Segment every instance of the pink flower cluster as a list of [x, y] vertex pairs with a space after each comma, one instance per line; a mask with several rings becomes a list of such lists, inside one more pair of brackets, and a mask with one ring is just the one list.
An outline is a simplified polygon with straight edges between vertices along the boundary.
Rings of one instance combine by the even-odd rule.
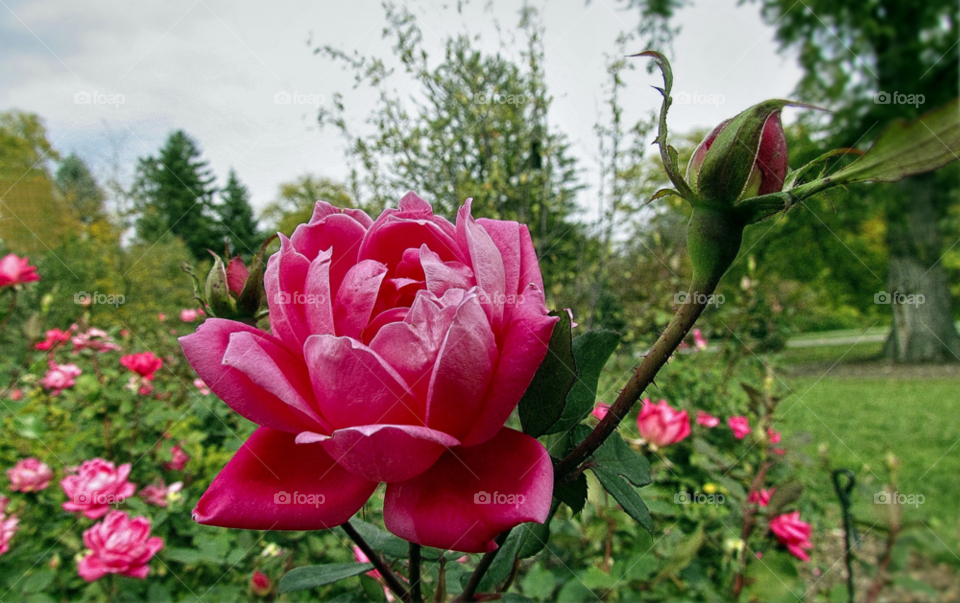
[[85, 332], [77, 335], [72, 338], [73, 347], [73, 352], [77, 353], [82, 350], [87, 349], [101, 353], [105, 353], [111, 351], [118, 351], [122, 348], [113, 341], [112, 337], [105, 331], [95, 328], [90, 328]]
[[76, 325], [73, 325], [69, 330], [65, 331], [56, 328], [49, 330], [46, 332], [44, 341], [36, 344], [35, 347], [38, 350], [46, 351], [51, 349], [60, 343], [71, 340], [72, 332], [76, 329]]

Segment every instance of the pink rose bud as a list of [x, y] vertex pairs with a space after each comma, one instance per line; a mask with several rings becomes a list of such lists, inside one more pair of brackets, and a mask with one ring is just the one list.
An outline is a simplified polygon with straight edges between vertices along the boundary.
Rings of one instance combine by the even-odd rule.
[[653, 404], [649, 399], [645, 399], [637, 420], [638, 429], [642, 438], [647, 442], [659, 448], [671, 445], [684, 439], [690, 434], [690, 423], [687, 411], [676, 411], [664, 400], [660, 400], [657, 404]]
[[780, 544], [786, 546], [789, 552], [803, 561], [809, 561], [809, 555], [804, 551], [814, 548], [810, 540], [812, 532], [811, 525], [800, 520], [800, 511], [795, 511], [791, 513], [779, 515], [770, 521], [770, 528]]
[[239, 296], [241, 293], [249, 277], [249, 272], [247, 268], [240, 257], [236, 256], [226, 265], [226, 272], [228, 287], [229, 291]]
[[194, 322], [198, 318], [199, 314], [198, 309], [182, 309], [180, 313], [180, 317], [183, 322]]
[[21, 258], [13, 254], [9, 254], [0, 259], [0, 287], [16, 285], [41, 280], [36, 271], [36, 267], [29, 264], [29, 259], [26, 257]]
[[64, 331], [55, 328], [47, 331], [45, 340], [35, 345], [35, 349], [45, 351], [50, 349], [62, 342], [70, 340], [71, 336], [71, 331]]
[[704, 139], [694, 152], [687, 167], [686, 178], [692, 189], [709, 200], [729, 205], [738, 200], [781, 191], [788, 168], [787, 144], [780, 118], [783, 103], [779, 101], [769, 101], [752, 107], [735, 117], [720, 124]]
[[771, 444], [777, 444], [781, 442], [782, 436], [780, 432], [776, 431], [771, 428], [767, 430], [768, 437]]
[[23, 397], [23, 391], [18, 388], [13, 390], [10, 394], [10, 399], [13, 401], [18, 401], [22, 399]]
[[176, 482], [167, 487], [161, 477], [155, 483], [142, 488], [138, 494], [144, 501], [150, 504], [165, 508], [173, 497], [182, 489], [183, 482]]
[[13, 491], [26, 492], [37, 492], [47, 488], [53, 476], [51, 469], [44, 463], [35, 458], [31, 457], [20, 461], [12, 468], [6, 471], [10, 482], [10, 489]]
[[158, 316], [158, 320], [162, 322], [166, 320], [166, 315], [163, 313], [158, 313], [157, 318]]
[[49, 363], [49, 369], [46, 373], [44, 378], [40, 380], [40, 384], [46, 389], [50, 391], [52, 396], [58, 395], [65, 389], [71, 388], [75, 383], [75, 379], [83, 373], [76, 365], [72, 364], [59, 365], [52, 362]]
[[163, 540], [159, 537], [150, 537], [151, 523], [147, 518], [141, 516], [131, 519], [125, 511], [111, 511], [102, 522], [96, 524], [83, 533], [83, 541], [90, 551], [78, 564], [78, 574], [86, 581], [93, 582], [108, 574], [118, 574], [123, 576], [142, 579], [146, 578], [149, 572], [149, 561], [163, 546]]
[[[174, 445], [171, 449], [172, 460], [164, 466], [170, 470], [181, 471], [190, 459], [190, 457], [181, 449], [180, 445]], [[179, 443], [183, 445], [183, 442]]]
[[707, 340], [703, 337], [701, 329], [693, 329], [692, 334], [694, 341], [695, 346], [697, 350], [702, 350], [706, 349], [708, 345]]
[[19, 518], [16, 515], [7, 517], [5, 513], [0, 512], [0, 556], [9, 550], [9, 543], [15, 533], [18, 529]]
[[150, 381], [154, 379], [154, 373], [162, 367], [162, 359], [155, 356], [152, 352], [147, 351], [121, 357], [120, 364], [132, 372], [136, 373], [144, 379]]
[[592, 415], [599, 420], [603, 420], [609, 411], [611, 405], [599, 401], [592, 411]]
[[709, 428], [713, 428], [720, 424], [720, 419], [709, 414], [699, 409], [696, 416], [696, 423], [700, 425]]
[[727, 422], [729, 426], [734, 433], [735, 438], [741, 440], [751, 433], [751, 429], [749, 425], [748, 417], [742, 416], [729, 417]]
[[71, 474], [61, 480], [61, 486], [69, 500], [61, 505], [66, 510], [72, 512], [82, 512], [87, 518], [97, 519], [107, 514], [112, 505], [120, 504], [136, 492], [136, 486], [127, 480], [132, 466], [128, 463], [115, 468], [114, 463], [97, 458], [84, 462], [80, 467], [71, 469]]
[[[384, 526], [397, 536], [422, 545], [478, 553], [494, 550], [496, 535], [523, 522], [545, 522], [551, 505], [553, 469], [548, 452], [538, 440], [505, 426], [544, 359], [556, 319], [548, 314], [537, 256], [527, 228], [515, 222], [472, 217], [470, 199], [458, 211], [455, 224], [435, 215], [427, 202], [411, 192], [373, 221], [365, 212], [318, 202], [309, 223], [300, 225], [289, 238], [280, 234], [280, 250], [269, 258], [262, 279], [269, 311], [270, 333], [243, 321], [209, 317], [195, 332], [180, 339], [186, 358], [211, 391], [237, 412], [259, 426], [198, 501], [193, 517], [201, 524], [248, 529], [315, 530], [341, 525], [362, 507], [380, 484], [385, 482]], [[208, 309], [219, 316], [234, 312], [224, 269], [210, 284], [224, 304], [216, 307], [208, 295]], [[522, 504], [484, 504], [484, 499], [496, 492]], [[256, 282], [253, 264], [243, 294], [234, 301], [239, 316], [248, 285]]]
[[747, 500], [750, 503], [758, 504], [761, 507], [767, 507], [771, 496], [775, 492], [775, 488], [771, 488], [769, 489], [763, 489], [751, 492]]
[[208, 395], [212, 392], [201, 379], [198, 378], [193, 381], [194, 386], [200, 391], [201, 395]]
[[269, 578], [264, 574], [259, 571], [255, 570], [250, 581], [250, 589], [257, 597], [265, 597], [269, 595], [272, 589], [272, 584]]

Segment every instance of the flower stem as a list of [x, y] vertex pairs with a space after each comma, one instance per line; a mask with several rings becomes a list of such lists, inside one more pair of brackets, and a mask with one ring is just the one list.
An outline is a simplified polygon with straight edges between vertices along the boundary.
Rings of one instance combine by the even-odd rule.
[[341, 527], [351, 540], [357, 545], [379, 572], [383, 581], [392, 592], [403, 601], [410, 603], [410, 594], [402, 584], [386, 562], [362, 537], [349, 522], [345, 522]]
[[499, 547], [495, 550], [485, 553], [475, 569], [461, 595], [454, 600], [454, 603], [473, 601], [476, 591], [479, 587], [482, 579], [494, 560], [509, 535], [510, 531], [509, 529], [497, 535], [495, 541]]
[[412, 603], [423, 603], [421, 583], [421, 548], [419, 544], [411, 542], [409, 545], [409, 576], [411, 599]]

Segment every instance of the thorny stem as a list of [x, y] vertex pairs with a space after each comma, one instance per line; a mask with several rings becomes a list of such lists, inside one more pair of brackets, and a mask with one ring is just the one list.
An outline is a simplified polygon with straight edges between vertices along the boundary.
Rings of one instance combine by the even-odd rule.
[[497, 535], [495, 541], [499, 548], [484, 554], [470, 578], [468, 583], [459, 597], [455, 599], [455, 603], [465, 602], [474, 600], [474, 596], [484, 575], [494, 560], [509, 535], [510, 531], [509, 529]]
[[410, 590], [412, 603], [423, 603], [421, 580], [421, 548], [419, 544], [411, 542], [409, 545], [409, 572]]
[[[754, 517], [756, 510], [752, 505], [748, 504], [743, 507], [743, 524], [741, 536], [741, 540], [746, 544], [752, 531], [755, 526]], [[750, 494], [759, 491], [762, 487], [768, 471], [774, 464], [769, 461], [765, 461], [758, 470], [753, 479], [749, 491]], [[746, 545], [741, 560], [740, 568], [737, 573], [733, 587], [733, 592], [734, 600], [738, 600], [743, 587], [743, 575], [746, 565]]]
[[403, 601], [411, 603], [410, 594], [384, 560], [362, 537], [348, 521], [340, 526], [350, 539], [357, 545], [379, 572], [383, 581], [392, 592]]

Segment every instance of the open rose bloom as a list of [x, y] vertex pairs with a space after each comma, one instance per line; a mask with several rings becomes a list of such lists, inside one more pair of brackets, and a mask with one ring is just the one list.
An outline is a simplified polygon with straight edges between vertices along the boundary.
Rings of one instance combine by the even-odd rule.
[[687, 411], [678, 411], [671, 407], [664, 399], [655, 404], [649, 399], [644, 399], [642, 407], [637, 420], [638, 429], [641, 436], [646, 442], [656, 447], [661, 448], [674, 444], [686, 438], [690, 433], [690, 421]]
[[555, 320], [547, 314], [538, 262], [527, 227], [508, 221], [473, 219], [469, 200], [458, 213], [455, 225], [433, 214], [429, 203], [410, 193], [375, 221], [359, 210], [337, 208], [319, 201], [309, 223], [300, 225], [269, 260], [265, 276], [271, 334], [238, 322], [212, 318], [180, 342], [189, 361], [210, 389], [241, 415], [260, 425], [200, 499], [193, 516], [200, 523], [235, 528], [301, 530], [330, 528], [344, 523], [361, 508], [380, 482], [387, 482], [384, 506], [386, 528], [402, 538], [425, 545], [468, 552], [493, 551], [495, 535], [520, 523], [547, 519], [552, 493], [552, 468], [549, 456], [538, 440], [504, 426], [545, 356]]
[[97, 580], [108, 574], [116, 574], [141, 579], [146, 578], [149, 572], [149, 561], [164, 546], [161, 537], [150, 537], [151, 522], [143, 516], [131, 519], [124, 511], [111, 511], [106, 518], [83, 533], [83, 541], [90, 551], [80, 562], [78, 568], [79, 575], [88, 582]]
[[[35, 458], [31, 457], [20, 461], [12, 468], [7, 470], [7, 474], [10, 481], [10, 490], [22, 492], [37, 492], [47, 488], [53, 476], [53, 474], [49, 466]], [[4, 510], [0, 507], [0, 511]]]

